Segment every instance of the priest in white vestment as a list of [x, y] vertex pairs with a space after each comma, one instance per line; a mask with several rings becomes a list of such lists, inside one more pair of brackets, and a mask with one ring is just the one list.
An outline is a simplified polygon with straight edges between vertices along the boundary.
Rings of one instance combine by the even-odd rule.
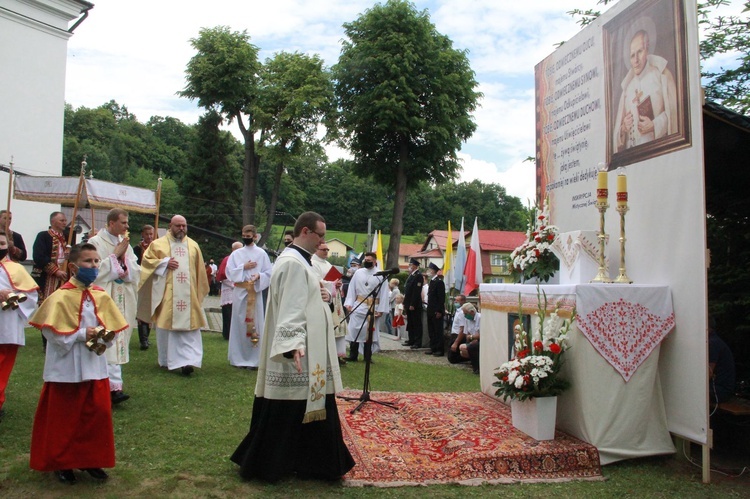
[[667, 67], [667, 60], [659, 56], [650, 54], [649, 34], [644, 30], [640, 30], [632, 37], [630, 45], [630, 60], [631, 68], [621, 83], [622, 91], [617, 110], [614, 138], [614, 151], [619, 152], [678, 132], [677, 103], [677, 94], [675, 81], [671, 72]]
[[196, 367], [201, 368], [203, 352], [201, 329], [207, 326], [202, 304], [203, 300], [210, 290], [201, 251], [197, 243], [187, 236], [187, 221], [180, 215], [175, 215], [171, 220], [166, 234], [151, 243], [142, 258], [140, 286], [138, 296], [138, 318], [143, 321], [153, 323], [157, 334], [158, 364], [171, 370], [180, 368], [183, 375], [189, 376]]
[[140, 270], [135, 253], [129, 243], [129, 215], [124, 209], [114, 208], [107, 214], [107, 227], [100, 230], [96, 236], [90, 238], [88, 242], [96, 247], [101, 260], [98, 276], [94, 283], [102, 288], [109, 294], [130, 326], [117, 335], [113, 347], [106, 349], [106, 354], [112, 402], [117, 405], [131, 397], [123, 392], [123, 384], [122, 365], [129, 362], [129, 346], [132, 330], [136, 324], [137, 292], [140, 279]]
[[311, 265], [311, 255], [325, 238], [326, 227], [323, 218], [315, 212], [305, 212], [298, 217], [294, 230], [294, 240], [277, 259], [274, 266], [268, 296], [268, 303], [260, 366], [257, 378], [250, 431], [230, 458], [240, 466], [240, 475], [247, 479], [256, 478], [273, 482], [290, 475], [305, 478], [337, 480], [355, 465], [343, 439], [334, 393], [343, 389], [336, 355], [333, 328], [327, 303], [331, 298]]
[[377, 286], [387, 280], [387, 276], [376, 276], [377, 269], [377, 261], [375, 252], [366, 252], [361, 268], [355, 272], [350, 282], [344, 308], [350, 313], [346, 340], [350, 342], [350, 353], [347, 360], [357, 361], [359, 352], [364, 353], [364, 346], [368, 337], [368, 322], [367, 311], [374, 300], [374, 330], [372, 334], [372, 346], [371, 353], [376, 353], [380, 351], [379, 340], [380, 323], [389, 309], [389, 289], [387, 283], [383, 284], [376, 296], [369, 296]]
[[[234, 282], [232, 308], [232, 316], [228, 349], [228, 358], [230, 365], [254, 370], [258, 368], [260, 357], [260, 348], [264, 323], [264, 305], [262, 293], [270, 284], [272, 265], [266, 252], [255, 244], [256, 230], [255, 225], [245, 225], [242, 230], [243, 247], [232, 252], [228, 259], [225, 272], [229, 280]], [[248, 299], [252, 308], [248, 310]]]

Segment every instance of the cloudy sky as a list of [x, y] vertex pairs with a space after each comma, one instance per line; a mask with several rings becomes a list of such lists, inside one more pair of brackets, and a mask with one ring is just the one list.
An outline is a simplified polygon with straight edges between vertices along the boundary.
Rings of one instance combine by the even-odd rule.
[[[89, 16], [76, 30], [68, 45], [66, 101], [74, 107], [96, 107], [113, 99], [145, 123], [153, 115], [175, 117], [188, 124], [196, 123], [203, 111], [193, 102], [175, 95], [185, 87], [184, 70], [194, 51], [189, 42], [204, 27], [227, 26], [236, 31], [247, 30], [253, 44], [259, 47], [261, 61], [280, 51], [296, 51], [320, 55], [329, 67], [337, 62], [343, 36], [342, 24], [353, 20], [376, 2], [356, 0], [277, 0], [262, 3], [243, 0], [215, 0], [211, 2], [192, 0], [93, 0], [95, 5]], [[463, 166], [462, 180], [478, 179], [503, 185], [511, 195], [520, 197], [523, 203], [534, 196], [534, 169], [524, 158], [534, 155], [533, 66], [552, 52], [555, 44], [571, 38], [580, 28], [566, 12], [574, 8], [597, 8], [596, 0], [432, 0], [414, 2], [418, 9], [426, 9], [438, 31], [450, 37], [457, 49], [466, 49], [484, 97], [475, 115], [478, 129], [461, 151]], [[343, 154], [331, 148], [329, 155], [332, 159]]]

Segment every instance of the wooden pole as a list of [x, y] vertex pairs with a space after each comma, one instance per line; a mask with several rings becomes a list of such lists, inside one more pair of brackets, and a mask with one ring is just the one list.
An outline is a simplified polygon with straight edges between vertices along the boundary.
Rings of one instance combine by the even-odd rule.
[[77, 217], [81, 194], [82, 194], [85, 178], [85, 171], [87, 164], [86, 160], [88, 155], [84, 155], [84, 159], [81, 163], [81, 168], [78, 188], [75, 201], [69, 233], [67, 242], [68, 246], [71, 246], [73, 236], [74, 232], [74, 225]]
[[154, 238], [158, 238], [158, 232], [160, 209], [160, 204], [162, 183], [162, 179], [160, 176], [158, 179], [156, 194], [156, 209], [154, 227]]
[[11, 216], [11, 203], [13, 179], [13, 156], [11, 159], [9, 166], [9, 178], [8, 189], [7, 208], [6, 223], [3, 229], [6, 235], [7, 242], [8, 246], [8, 256], [12, 258], [12, 256], [14, 253], [14, 246], [13, 235], [10, 230]]

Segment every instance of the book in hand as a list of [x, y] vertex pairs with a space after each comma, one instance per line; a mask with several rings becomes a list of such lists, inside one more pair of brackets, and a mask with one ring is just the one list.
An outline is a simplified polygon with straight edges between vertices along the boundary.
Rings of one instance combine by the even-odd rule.
[[343, 274], [334, 266], [331, 267], [331, 268], [324, 278], [325, 281], [335, 281], [343, 277]]
[[655, 116], [654, 117], [654, 113], [651, 98], [652, 97], [648, 96], [643, 101], [639, 103], [637, 107], [638, 109], [639, 116], [646, 117], [653, 121]]

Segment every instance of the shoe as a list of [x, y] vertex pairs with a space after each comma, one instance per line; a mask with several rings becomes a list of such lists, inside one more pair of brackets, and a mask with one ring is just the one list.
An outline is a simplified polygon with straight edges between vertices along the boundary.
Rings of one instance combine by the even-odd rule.
[[358, 360], [358, 358], [355, 358], [349, 357], [345, 359], [347, 363], [348, 362], [357, 362]]
[[258, 371], [259, 368], [256, 366], [250, 366], [246, 368], [249, 370], [252, 371]]
[[432, 355], [437, 357], [441, 357], [444, 356], [444, 352], [440, 351], [436, 351], [438, 352], [432, 352]]
[[402, 343], [402, 346], [410, 346], [414, 345], [412, 343], [407, 341], [407, 342]]
[[89, 468], [81, 470], [87, 472], [91, 477], [97, 480], [106, 480], [109, 476], [103, 469], [99, 468]]
[[145, 341], [140, 343], [140, 350], [144, 351], [149, 349], [150, 345], [148, 341]]
[[347, 363], [347, 361], [342, 357], [338, 357], [338, 361], [340, 366], [346, 365]]
[[430, 350], [424, 352], [425, 355], [432, 355], [436, 352], [434, 352]]
[[411, 345], [410, 348], [413, 349], [417, 349], [422, 348], [418, 345]]
[[76, 477], [72, 470], [67, 469], [65, 470], [59, 470], [55, 472], [58, 479], [61, 483], [66, 483], [72, 485], [76, 483], [77, 481]]
[[112, 405], [115, 405], [127, 400], [131, 397], [130, 396], [121, 391], [112, 391], [111, 394], [111, 399]]
[[186, 376], [190, 376], [194, 371], [194, 370], [193, 366], [183, 366], [181, 369], [181, 371], [182, 375]]

